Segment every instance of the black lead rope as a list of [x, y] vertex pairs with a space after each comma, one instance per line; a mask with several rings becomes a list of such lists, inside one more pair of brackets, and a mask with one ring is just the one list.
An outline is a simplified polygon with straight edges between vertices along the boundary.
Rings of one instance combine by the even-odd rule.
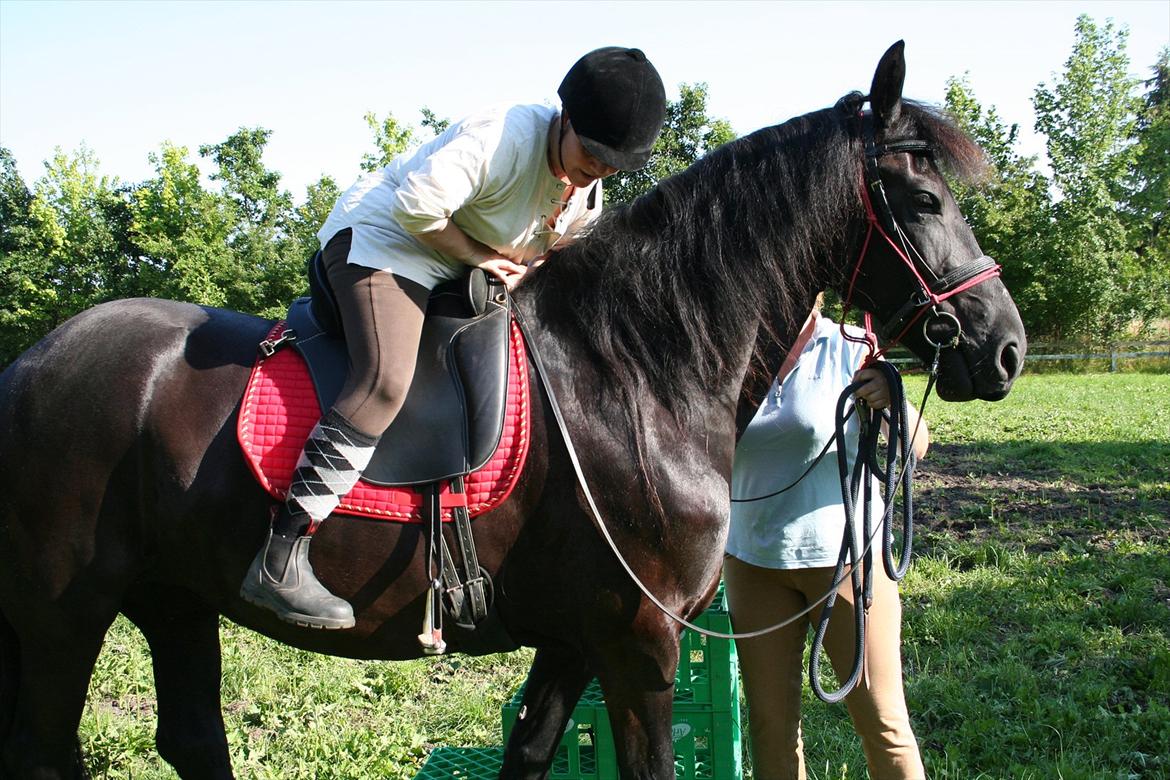
[[[864, 658], [866, 616], [872, 601], [873, 564], [871, 511], [873, 476], [877, 477], [885, 490], [881, 548], [885, 573], [896, 582], [902, 579], [909, 567], [913, 538], [912, 480], [915, 461], [912, 443], [918, 429], [910, 430], [908, 409], [900, 374], [892, 364], [878, 360], [871, 366], [884, 372], [891, 397], [888, 413], [853, 405], [859, 415], [859, 440], [857, 454], [851, 472], [845, 443], [845, 426], [849, 416], [845, 408], [862, 382], [851, 383], [840, 395], [837, 406], [835, 439], [839, 442], [837, 453], [845, 520], [843, 538], [832, 581], [837, 585], [850, 577], [854, 603], [854, 659], [849, 675], [838, 690], [826, 693], [820, 681], [820, 654], [838, 592], [834, 589], [825, 601], [814, 636], [809, 663], [810, 686], [819, 699], [828, 703], [838, 703], [851, 692], [861, 678]], [[895, 556], [892, 518], [899, 484], [902, 489], [903, 542], [899, 561]], [[855, 519], [859, 493], [862, 497], [861, 539], [865, 542], [863, 550], [858, 549]], [[889, 430], [883, 459], [879, 457], [879, 432], [884, 419]], [[923, 409], [936, 377], [937, 356], [922, 403]]]

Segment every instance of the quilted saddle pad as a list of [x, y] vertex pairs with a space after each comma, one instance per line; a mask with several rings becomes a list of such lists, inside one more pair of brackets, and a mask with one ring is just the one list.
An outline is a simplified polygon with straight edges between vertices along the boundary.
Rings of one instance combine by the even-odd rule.
[[[236, 430], [246, 461], [261, 485], [275, 498], [283, 501], [305, 441], [322, 414], [305, 362], [295, 349], [285, 348], [266, 358], [256, 361], [243, 398]], [[468, 509], [472, 517], [494, 509], [510, 494], [525, 463], [529, 443], [530, 405], [526, 349], [517, 324], [512, 323], [505, 424], [501, 439], [491, 460], [464, 480]], [[334, 512], [398, 522], [422, 522], [422, 489], [373, 485], [359, 480]], [[277, 322], [270, 339], [284, 330], [284, 322]], [[441, 486], [441, 498], [450, 494], [450, 484]], [[451, 508], [443, 509], [443, 520], [451, 521]]]

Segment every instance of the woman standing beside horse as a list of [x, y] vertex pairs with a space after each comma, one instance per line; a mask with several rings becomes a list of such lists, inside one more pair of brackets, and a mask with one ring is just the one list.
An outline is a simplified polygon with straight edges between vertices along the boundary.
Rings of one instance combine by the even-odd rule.
[[312, 430], [297, 465], [285, 503], [275, 513], [269, 535], [245, 577], [240, 596], [289, 622], [327, 629], [351, 628], [355, 623], [352, 605], [329, 592], [317, 579], [308, 560], [311, 535], [360, 479], [382, 434], [398, 414], [411, 383], [430, 289], [473, 265], [491, 273], [511, 288], [523, 275], [527, 263], [601, 214], [601, 179], [618, 171], [640, 168], [648, 159], [665, 119], [665, 92], [657, 71], [640, 50], [608, 46], [586, 54], [571, 68], [558, 89], [563, 110], [534, 105], [487, 109], [454, 124], [431, 142], [360, 180], [341, 196], [318, 235], [323, 248], [323, 265], [338, 302], [349, 355], [349, 375], [339, 398]]
[[[835, 406], [840, 393], [854, 382], [861, 382], [854, 396], [876, 411], [890, 407], [890, 388], [884, 372], [863, 366], [867, 348], [863, 332], [820, 315], [820, 296], [771, 387], [737, 445], [732, 486], [733, 496], [765, 496], [779, 484], [790, 486], [766, 499], [733, 502], [724, 571], [730, 613], [736, 631], [756, 631], [806, 609], [832, 587], [845, 522], [836, 457], [818, 459], [823, 444], [834, 435]], [[844, 701], [864, 749], [870, 776], [884, 780], [923, 780], [925, 774], [903, 692], [900, 646], [901, 607], [897, 585], [878, 565], [873, 576], [873, 601], [865, 606], [864, 676]], [[817, 625], [825, 605], [820, 605], [809, 614], [785, 627], [737, 644], [750, 718], [750, 742], [755, 777], [759, 780], [805, 780], [801, 720], [803, 654], [810, 625]], [[839, 608], [826, 633], [824, 647], [841, 681], [848, 676], [855, 641], [853, 585], [847, 580], [838, 588]], [[928, 433], [916, 410], [907, 404], [907, 425], [916, 459], [927, 453]], [[858, 454], [859, 417], [851, 416], [843, 432], [851, 471]], [[873, 502], [871, 520], [875, 527], [881, 522], [881, 501]], [[882, 496], [875, 478], [872, 495]]]

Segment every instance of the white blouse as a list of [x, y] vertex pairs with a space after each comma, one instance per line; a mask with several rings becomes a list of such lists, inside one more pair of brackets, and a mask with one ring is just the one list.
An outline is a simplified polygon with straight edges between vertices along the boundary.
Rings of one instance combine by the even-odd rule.
[[[732, 498], [752, 498], [772, 493], [797, 481], [834, 433], [837, 400], [868, 353], [865, 346], [842, 338], [838, 324], [819, 316], [814, 331], [789, 375], [772, 386], [740, 440], [735, 455], [731, 494]], [[844, 533], [844, 511], [841, 501], [839, 472], [835, 445], [809, 474], [788, 491], [762, 501], [732, 504], [727, 552], [752, 565], [780, 569], [835, 566]], [[846, 425], [847, 458], [852, 469], [858, 446], [858, 426], [856, 413]], [[882, 505], [879, 484], [875, 478], [871, 516], [875, 525], [881, 518]], [[862, 522], [860, 494], [855, 522], [859, 534]], [[851, 335], [863, 335], [860, 329], [846, 326]]]
[[422, 244], [414, 235], [432, 230], [449, 217], [463, 232], [516, 262], [527, 262], [547, 251], [560, 237], [579, 231], [601, 213], [601, 185], [575, 191], [550, 228], [546, 223], [556, 212], [566, 185], [551, 174], [547, 158], [548, 131], [557, 110], [546, 105], [494, 106], [453, 124], [436, 138], [409, 154], [403, 154], [378, 171], [365, 174], [341, 196], [317, 236], [323, 247], [340, 229], [354, 229], [349, 262], [402, 275], [429, 288], [462, 273], [465, 265]]

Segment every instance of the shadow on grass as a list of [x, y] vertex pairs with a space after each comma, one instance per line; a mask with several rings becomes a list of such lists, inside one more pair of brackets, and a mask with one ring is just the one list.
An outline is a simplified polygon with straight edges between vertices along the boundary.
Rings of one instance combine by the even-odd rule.
[[925, 558], [905, 592], [904, 650], [908, 702], [922, 747], [936, 757], [946, 756], [952, 765], [988, 773], [989, 777], [1021, 777], [1026, 769], [1048, 777], [1160, 777], [1170, 767], [1163, 750], [1170, 727], [1170, 607], [1167, 603], [1170, 562], [1168, 545], [1154, 543], [1143, 550], [1083, 553], [1063, 548], [1049, 553], [990, 552], [979, 562], [979, 547], [958, 552], [968, 566], [955, 567], [956, 557]]
[[1071, 543], [1090, 549], [1110, 549], [1124, 538], [1149, 540], [1170, 538], [1170, 480], [1164, 464], [1170, 462], [1170, 443], [1095, 442], [1049, 442], [989, 443], [934, 446], [916, 473], [915, 507], [922, 543], [918, 550], [927, 554], [944, 540], [995, 541], [1041, 553]]
[[936, 769], [943, 763], [960, 776], [1004, 777], [1164, 777], [1170, 766], [1162, 750], [1170, 733], [1170, 486], [1164, 464], [1170, 461], [1170, 444], [1095, 442], [1050, 444], [1026, 442], [940, 446], [920, 468], [916, 497], [919, 538], [914, 572], [904, 587], [904, 648], [909, 706], [920, 742]]

